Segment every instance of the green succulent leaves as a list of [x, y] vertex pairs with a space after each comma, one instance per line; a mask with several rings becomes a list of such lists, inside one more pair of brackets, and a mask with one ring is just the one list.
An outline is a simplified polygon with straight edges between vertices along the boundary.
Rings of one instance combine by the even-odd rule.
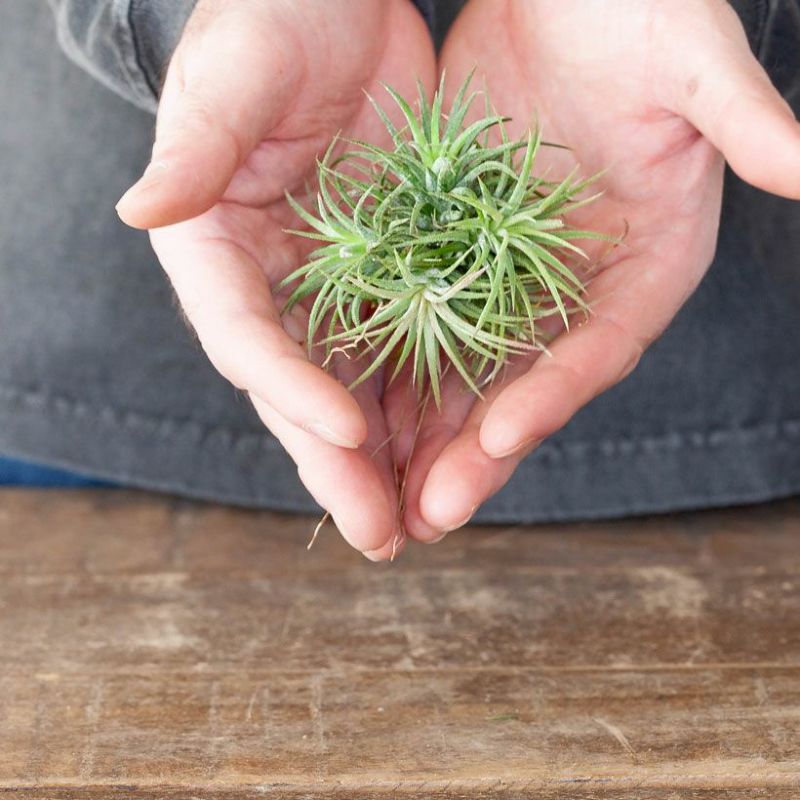
[[442, 373], [451, 365], [475, 394], [499, 375], [509, 358], [543, 347], [538, 322], [556, 313], [568, 324], [570, 309], [586, 310], [582, 284], [569, 264], [586, 256], [575, 240], [612, 238], [603, 234], [569, 228], [564, 215], [597, 197], [581, 197], [594, 178], [582, 181], [575, 171], [557, 183], [534, 175], [537, 155], [545, 145], [537, 128], [525, 140], [509, 141], [505, 127], [507, 119], [492, 113], [469, 125], [464, 120], [478, 93], [468, 94], [469, 78], [460, 88], [447, 114], [443, 112], [444, 81], [430, 102], [420, 86], [419, 112], [390, 87], [386, 87], [406, 121], [399, 130], [373, 100], [373, 105], [391, 135], [394, 149], [386, 150], [365, 142], [350, 142], [352, 148], [333, 160], [333, 145], [319, 165], [319, 188], [314, 214], [287, 198], [308, 229], [291, 232], [321, 242], [306, 264], [287, 277], [280, 288], [293, 286], [285, 311], [309, 297], [308, 347], [321, 344], [329, 355], [337, 351], [365, 361], [355, 385], [386, 367], [390, 381], [408, 364], [420, 394], [429, 387], [436, 403], [440, 405]]

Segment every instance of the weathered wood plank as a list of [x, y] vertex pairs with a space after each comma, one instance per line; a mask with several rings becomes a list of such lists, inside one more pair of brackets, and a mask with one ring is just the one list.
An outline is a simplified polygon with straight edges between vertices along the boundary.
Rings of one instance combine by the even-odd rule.
[[0, 797], [13, 796], [14, 800], [129, 800], [133, 797], [148, 800], [261, 800], [278, 797], [282, 800], [318, 800], [322, 797], [338, 800], [356, 800], [364, 797], [389, 798], [401, 797], [405, 800], [534, 800], [661, 800], [797, 800], [797, 790], [792, 787], [751, 787], [736, 789], [653, 788], [640, 786], [587, 786], [584, 780], [546, 786], [526, 785], [510, 788], [504, 781], [482, 786], [466, 783], [451, 783], [442, 787], [431, 784], [421, 784], [417, 787], [398, 785], [379, 787], [330, 786], [299, 788], [263, 785], [253, 789], [227, 788], [209, 790], [205, 787], [177, 787], [158, 785], [144, 789], [140, 786], [96, 786], [73, 789], [58, 787], [4, 790], [0, 787]]
[[3, 754], [3, 781], [25, 779], [48, 785], [93, 783], [98, 780], [147, 786], [158, 775], [178, 784], [207, 785], [345, 783], [352, 786], [454, 781], [476, 785], [504, 780], [540, 786], [583, 779], [693, 788], [742, 783], [800, 786], [800, 670], [718, 670], [691, 671], [542, 673], [532, 670], [469, 673], [440, 671], [285, 674], [281, 673], [176, 673], [166, 676], [43, 676], [15, 680], [13, 698], [4, 685], [0, 750]]
[[[341, 543], [337, 534], [327, 526], [310, 554], [305, 549], [315, 522], [309, 518], [239, 510], [119, 491], [46, 492], [0, 489], [0, 575], [15, 574], [158, 572], [183, 569], [199, 572], [256, 571], [264, 576], [297, 571], [308, 574], [362, 566], [360, 557]], [[372, 566], [370, 570], [455, 567], [506, 569], [521, 565], [546, 571], [650, 566], [767, 569], [783, 566], [791, 570], [800, 569], [800, 501], [788, 501], [758, 507], [595, 523], [525, 527], [471, 527], [432, 547], [410, 547], [396, 564]]]
[[473, 529], [432, 548], [412, 547], [397, 564], [377, 568], [350, 551], [331, 532], [310, 554], [304, 550], [309, 520], [215, 508], [126, 493], [55, 493], [3, 491], [0, 505], [0, 793], [22, 798], [169, 798], [334, 797], [549, 798], [640, 797], [656, 800], [800, 796], [800, 515], [797, 504], [619, 523], [516, 529]]
[[[417, 547], [411, 558], [381, 570], [330, 541], [323, 552], [307, 554], [300, 542], [272, 541], [269, 525], [281, 533], [282, 519], [269, 516], [245, 538], [234, 518], [219, 518], [215, 536], [196, 543], [190, 528], [179, 544], [164, 545], [150, 530], [97, 531], [101, 544], [81, 546], [82, 560], [37, 572], [35, 561], [3, 574], [0, 603], [16, 612], [0, 616], [0, 668], [26, 671], [31, 663], [47, 663], [54, 669], [107, 670], [130, 666], [163, 670], [199, 662], [228, 667], [250, 662], [277, 669], [381, 668], [506, 666], [609, 667], [735, 663], [800, 665], [800, 565], [787, 556], [769, 564], [758, 553], [760, 531], [753, 534], [755, 552], [736, 551], [734, 560], [698, 558], [685, 563], [646, 563], [647, 551], [601, 567], [585, 565], [603, 560], [609, 537], [592, 540], [592, 532], [559, 531], [559, 539], [580, 541], [570, 563], [545, 567], [538, 562], [540, 534], [519, 532], [504, 541], [517, 552], [514, 563], [498, 566], [479, 541], [493, 543], [491, 533], [463, 534], [447, 543], [437, 565], [421, 558], [437, 549]], [[211, 567], [217, 557], [226, 562], [240, 545], [265, 566]], [[101, 566], [89, 547], [120, 553], [121, 571]], [[16, 534], [0, 539], [4, 554], [29, 540]], [[176, 536], [167, 514], [157, 524], [167, 540]], [[472, 565], [457, 552], [462, 546], [474, 550]], [[670, 539], [666, 530], [652, 539]], [[155, 524], [146, 516], [139, 524]]]
[[0, 615], [0, 670], [25, 672], [35, 663], [48, 671], [170, 670], [200, 663], [227, 670], [247, 663], [278, 670], [523, 667], [614, 668], [728, 664], [800, 665], [800, 576], [781, 567], [772, 572], [698, 572], [677, 567], [543, 574], [520, 569], [502, 571], [458, 569], [383, 572], [365, 567], [334, 573], [263, 577], [254, 572], [206, 575], [183, 571], [134, 575], [6, 576], [0, 585], [0, 605], [16, 611]]

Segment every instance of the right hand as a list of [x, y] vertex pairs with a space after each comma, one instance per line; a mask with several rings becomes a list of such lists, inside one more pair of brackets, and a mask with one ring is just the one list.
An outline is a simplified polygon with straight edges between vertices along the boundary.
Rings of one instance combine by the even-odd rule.
[[[152, 244], [208, 357], [226, 378], [249, 394], [261, 418], [294, 458], [302, 481], [353, 546], [375, 561], [390, 557], [399, 537], [398, 501], [389, 447], [370, 457], [390, 433], [381, 406], [379, 381], [365, 383], [351, 394], [336, 378], [309, 361], [301, 342], [305, 336], [303, 312], [282, 319], [271, 288], [301, 263], [309, 251], [303, 241], [282, 231], [299, 224], [284, 198], [285, 189], [297, 197], [315, 186], [316, 158], [337, 135], [389, 145], [389, 137], [363, 93], [380, 96], [384, 81], [406, 96], [414, 95], [417, 77], [431, 90], [436, 71], [434, 50], [424, 22], [409, 0], [199, 0], [169, 68], [159, 110], [152, 162], [139, 182], [126, 193], [117, 209], [127, 224], [151, 230]], [[336, 374], [346, 383], [354, 377], [343, 363]]]
[[744, 181], [775, 194], [800, 200], [800, 125], [752, 53], [738, 17], [725, 0], [470, 0], [449, 33], [440, 57], [452, 92], [476, 66], [476, 84], [485, 83], [498, 110], [511, 117], [509, 136], [523, 136], [536, 119], [549, 140], [571, 145], [572, 151], [546, 149], [537, 161], [536, 173], [562, 177], [578, 164], [586, 176], [607, 170], [596, 185], [604, 196], [570, 217], [575, 227], [618, 234], [630, 226], [624, 244], [612, 251], [598, 242], [594, 255], [603, 266], [592, 274], [585, 298], [592, 312], [548, 344], [548, 355], [517, 359], [479, 401], [467, 394], [455, 373], [443, 390], [442, 413], [429, 413], [419, 429], [405, 495], [405, 523], [410, 536], [429, 542], [464, 524], [481, 504], [504, 485], [525, 456], [569, 421], [581, 407], [625, 377], [695, 289], [712, 261], [720, 217], [724, 158]]

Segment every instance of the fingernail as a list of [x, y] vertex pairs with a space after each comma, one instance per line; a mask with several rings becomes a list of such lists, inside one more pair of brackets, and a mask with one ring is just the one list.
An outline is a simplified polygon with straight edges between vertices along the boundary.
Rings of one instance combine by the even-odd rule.
[[455, 525], [446, 529], [443, 534], [442, 538], [449, 533], [461, 528], [468, 524], [472, 518], [478, 506], [473, 506], [469, 513], [462, 521]]
[[377, 550], [365, 551], [361, 552], [363, 556], [372, 562], [376, 563], [384, 560], [384, 557], [380, 555], [382, 549]]
[[530, 452], [537, 448], [544, 440], [541, 438], [533, 438], [524, 440], [503, 451], [491, 453], [490, 457], [497, 459], [503, 458], [525, 452]]
[[448, 534], [437, 527], [431, 526], [423, 520], [417, 519], [414, 526], [416, 534], [415, 537], [424, 544], [434, 544], [442, 540]]
[[357, 449], [359, 445], [354, 441], [340, 435], [334, 431], [324, 423], [316, 421], [307, 424], [305, 428], [306, 431], [334, 445], [351, 449]]
[[160, 184], [168, 170], [168, 164], [163, 161], [153, 161], [147, 167], [139, 180], [123, 194], [117, 205], [117, 209], [132, 198], [145, 192]]

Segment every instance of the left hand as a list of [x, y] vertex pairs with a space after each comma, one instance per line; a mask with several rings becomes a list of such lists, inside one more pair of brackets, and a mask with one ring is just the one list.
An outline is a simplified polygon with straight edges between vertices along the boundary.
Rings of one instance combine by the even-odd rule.
[[447, 387], [441, 415], [430, 409], [421, 427], [408, 474], [405, 523], [410, 535], [427, 542], [467, 522], [479, 505], [504, 485], [522, 459], [588, 402], [629, 374], [648, 345], [659, 336], [694, 290], [713, 259], [720, 216], [724, 158], [741, 178], [758, 187], [791, 198], [800, 198], [800, 127], [752, 54], [738, 17], [724, 0], [622, 0], [610, 4], [602, 0], [471, 0], [449, 34], [440, 61], [452, 93], [477, 62], [475, 86], [485, 80], [494, 107], [513, 118], [509, 134], [520, 137], [537, 117], [546, 139], [570, 145], [574, 150], [544, 152], [536, 170], [564, 175], [577, 160], [586, 176], [609, 169], [599, 185], [605, 196], [578, 214], [578, 226], [619, 235], [628, 223], [627, 240], [603, 261], [603, 271], [591, 281], [586, 298], [592, 309], [588, 321], [558, 336], [547, 355], [512, 365], [507, 378], [493, 385], [482, 402], [473, 400], [456, 379]]
[[279, 315], [285, 297], [273, 296], [273, 288], [305, 260], [309, 248], [283, 229], [299, 223], [283, 194], [287, 189], [301, 198], [307, 185], [313, 194], [317, 155], [325, 152], [337, 134], [389, 145], [389, 136], [364, 94], [364, 88], [376, 95], [385, 81], [409, 96], [418, 77], [429, 89], [435, 77], [435, 54], [425, 23], [409, 0], [199, 0], [171, 63], [159, 109], [153, 165], [119, 203], [119, 215], [132, 226], [151, 229], [151, 241], [203, 348], [220, 373], [249, 395], [260, 417], [289, 452], [308, 491], [330, 513], [346, 540], [371, 560], [389, 559], [402, 544], [394, 472], [388, 449], [379, 446], [388, 437], [377, 379], [350, 393], [344, 385], [355, 377], [344, 358], [331, 375], [306, 356], [307, 314]]

